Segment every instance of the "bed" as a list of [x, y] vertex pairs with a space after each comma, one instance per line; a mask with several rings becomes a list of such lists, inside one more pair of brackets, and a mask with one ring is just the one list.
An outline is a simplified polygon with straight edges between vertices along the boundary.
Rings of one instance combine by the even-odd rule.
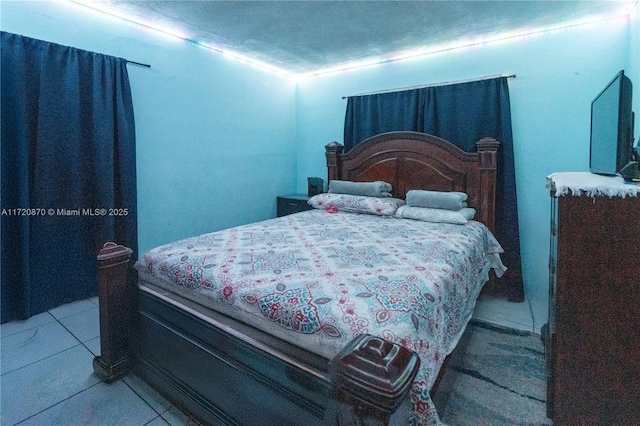
[[[491, 138], [478, 141], [478, 153], [465, 153], [450, 143], [434, 136], [412, 132], [394, 132], [371, 137], [344, 155], [340, 143], [326, 145], [328, 179], [359, 182], [386, 181], [392, 185], [391, 197], [369, 200], [354, 210], [340, 205], [325, 194], [317, 197], [313, 210], [174, 242], [145, 253], [136, 263], [137, 283], [127, 286], [127, 249], [111, 243], [99, 257], [99, 283], [102, 354], [93, 361], [96, 371], [112, 382], [130, 369], [176, 404], [204, 422], [214, 424], [407, 424], [431, 424], [440, 422], [430, 396], [446, 356], [453, 351], [470, 318], [476, 300], [491, 270], [504, 271], [499, 259], [501, 248], [493, 236], [497, 153], [500, 144]], [[435, 223], [394, 217], [392, 205], [413, 189], [465, 192], [477, 216], [465, 224]]]

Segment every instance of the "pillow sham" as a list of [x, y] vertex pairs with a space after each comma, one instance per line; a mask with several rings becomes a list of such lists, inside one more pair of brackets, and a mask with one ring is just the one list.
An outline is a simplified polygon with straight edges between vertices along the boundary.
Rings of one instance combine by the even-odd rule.
[[328, 193], [335, 193], [346, 194], [377, 197], [391, 197], [392, 185], [384, 181], [364, 182], [334, 180], [330, 180], [329, 184]]
[[357, 195], [324, 193], [315, 196], [308, 200], [308, 204], [315, 208], [330, 211], [334, 210], [347, 212], [371, 214], [387, 216], [393, 216], [399, 207], [404, 205], [406, 201], [392, 197], [386, 198], [370, 197]]
[[474, 217], [476, 210], [472, 208], [464, 208], [457, 210], [452, 210], [428, 208], [420, 207], [402, 206], [397, 209], [395, 216], [397, 217], [416, 220], [430, 222], [456, 224], [465, 224]]

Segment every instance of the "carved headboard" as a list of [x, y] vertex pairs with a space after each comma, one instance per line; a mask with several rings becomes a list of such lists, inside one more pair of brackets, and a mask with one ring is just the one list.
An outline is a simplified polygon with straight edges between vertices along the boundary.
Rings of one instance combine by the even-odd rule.
[[363, 141], [347, 153], [343, 153], [343, 146], [335, 141], [325, 146], [329, 180], [370, 181], [382, 180], [393, 185], [393, 197], [405, 198], [406, 192], [413, 189], [466, 192], [469, 196], [468, 204], [477, 210], [477, 219], [483, 223], [493, 232], [495, 231], [495, 215], [497, 152], [500, 143], [494, 139], [486, 138], [477, 142], [477, 153], [467, 153], [448, 141], [429, 134], [414, 132], [390, 132], [374, 136]]

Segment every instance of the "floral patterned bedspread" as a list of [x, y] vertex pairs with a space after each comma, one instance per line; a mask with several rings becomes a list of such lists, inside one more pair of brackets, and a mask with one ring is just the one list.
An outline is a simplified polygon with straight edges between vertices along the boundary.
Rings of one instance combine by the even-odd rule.
[[488, 276], [489, 268], [501, 266], [498, 255], [503, 249], [483, 224], [472, 221], [465, 225], [438, 224], [384, 216], [313, 210], [190, 238], [156, 248], [144, 254], [135, 265], [142, 278], [239, 319], [330, 359], [355, 336], [366, 333], [380, 336], [414, 350], [421, 357], [421, 367], [411, 390], [412, 415], [411, 424], [439, 424], [439, 419], [428, 394], [445, 358], [454, 348], [472, 314], [476, 299]]

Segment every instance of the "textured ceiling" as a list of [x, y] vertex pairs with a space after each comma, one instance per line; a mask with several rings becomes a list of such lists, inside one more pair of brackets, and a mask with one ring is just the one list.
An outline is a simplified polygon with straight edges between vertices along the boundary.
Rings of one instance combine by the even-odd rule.
[[524, 32], [600, 18], [627, 14], [633, 2], [628, 0], [532, 1], [327, 1], [169, 1], [110, 0], [95, 3], [108, 4], [114, 9], [139, 22], [174, 30], [183, 34], [185, 38], [223, 50], [228, 50], [292, 74], [311, 73], [370, 60], [387, 60], [417, 50], [427, 50], [437, 46], [498, 37], [508, 32]]

